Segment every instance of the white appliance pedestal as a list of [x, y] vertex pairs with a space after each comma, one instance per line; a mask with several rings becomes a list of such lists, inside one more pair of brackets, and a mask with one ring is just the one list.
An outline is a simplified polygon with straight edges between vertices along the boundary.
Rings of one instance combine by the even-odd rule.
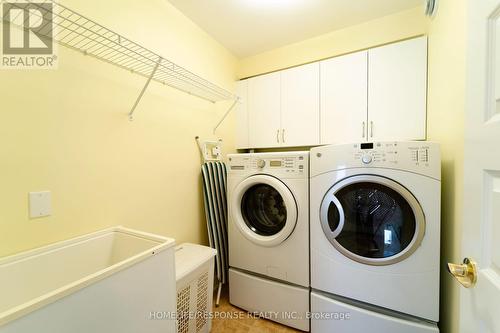
[[410, 317], [396, 316], [384, 313], [381, 311], [376, 311], [346, 303], [313, 291], [311, 294], [311, 316], [313, 316], [311, 323], [311, 333], [329, 333], [333, 332], [352, 333], [366, 332], [375, 333], [439, 333], [438, 325], [425, 321], [421, 321]]
[[230, 288], [230, 303], [249, 312], [265, 316], [269, 319], [290, 327], [309, 332], [309, 321], [308, 317], [309, 307], [309, 288], [295, 286], [263, 278], [232, 269], [229, 270]]

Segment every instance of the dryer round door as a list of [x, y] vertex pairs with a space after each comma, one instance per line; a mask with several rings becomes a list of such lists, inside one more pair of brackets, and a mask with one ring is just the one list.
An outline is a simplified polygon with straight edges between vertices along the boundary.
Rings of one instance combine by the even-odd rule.
[[269, 247], [278, 245], [284, 241], [290, 236], [294, 229], [297, 221], [297, 205], [293, 195], [287, 186], [279, 180], [271, 176], [263, 175], [256, 175], [248, 178], [243, 181], [235, 188], [234, 195], [231, 204], [231, 209], [233, 213], [233, 222], [239, 230], [247, 239], [256, 244]]
[[388, 265], [397, 263], [409, 257], [420, 245], [425, 233], [425, 218], [423, 210], [415, 197], [402, 185], [388, 178], [372, 175], [361, 175], [347, 178], [335, 184], [326, 194], [323, 199], [320, 210], [320, 219], [323, 232], [332, 245], [343, 255], [358, 262], [369, 265]]

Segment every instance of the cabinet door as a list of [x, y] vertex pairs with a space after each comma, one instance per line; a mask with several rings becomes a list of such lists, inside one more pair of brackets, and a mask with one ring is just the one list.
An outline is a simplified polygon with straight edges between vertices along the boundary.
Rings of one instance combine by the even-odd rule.
[[367, 52], [364, 51], [334, 58], [321, 62], [321, 144], [331, 144], [345, 142], [358, 142], [366, 140], [367, 126], [367, 99], [368, 85]]
[[369, 50], [369, 92], [368, 96], [369, 104], [368, 108], [369, 122], [369, 140], [424, 140], [426, 136], [426, 100], [427, 78], [427, 37], [421, 37]]
[[249, 140], [251, 148], [259, 148], [276, 147], [280, 145], [279, 133], [281, 126], [281, 119], [280, 115], [281, 109], [281, 100], [280, 96], [281, 90], [280, 72], [277, 72], [249, 79], [248, 84]]
[[240, 99], [235, 107], [236, 119], [236, 146], [238, 149], [249, 148], [249, 135], [248, 130], [249, 126], [248, 119], [248, 80], [244, 80], [236, 82], [236, 89], [235, 93]]
[[314, 63], [285, 70], [281, 72], [281, 121], [281, 140], [282, 146], [310, 146], [319, 144], [319, 108], [320, 86], [319, 63]]

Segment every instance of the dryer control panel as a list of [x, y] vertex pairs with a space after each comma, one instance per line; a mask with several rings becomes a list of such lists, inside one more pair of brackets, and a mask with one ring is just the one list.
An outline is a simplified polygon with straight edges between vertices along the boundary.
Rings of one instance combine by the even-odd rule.
[[430, 147], [426, 145], [412, 145], [408, 147], [406, 152], [410, 155], [406, 156], [398, 155], [400, 149], [397, 146], [402, 144], [397, 142], [383, 143], [379, 142], [377, 143], [367, 143], [355, 144], [353, 145], [354, 153], [354, 159], [359, 160], [365, 165], [369, 165], [373, 163], [387, 163], [396, 165], [401, 162], [401, 158], [407, 158], [403, 162], [414, 163], [415, 167], [420, 165], [428, 167], [430, 166]]
[[330, 171], [357, 167], [369, 168], [373, 167], [397, 169], [416, 173], [426, 175], [433, 178], [440, 179], [441, 162], [439, 145], [431, 142], [409, 141], [401, 142], [397, 141], [389, 142], [358, 143], [317, 147], [311, 150], [311, 160], [314, 160], [311, 170], [311, 176]]
[[260, 153], [238, 154], [232, 154], [228, 155], [228, 173], [237, 174], [268, 174], [282, 178], [308, 178], [309, 174], [309, 152], [286, 152], [284, 153]]

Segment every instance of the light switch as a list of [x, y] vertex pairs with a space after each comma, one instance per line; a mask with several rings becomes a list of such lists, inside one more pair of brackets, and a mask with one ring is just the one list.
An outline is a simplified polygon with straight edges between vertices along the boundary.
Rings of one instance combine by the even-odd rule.
[[51, 191], [43, 191], [41, 192], [29, 192], [29, 202], [30, 218], [34, 218], [50, 216], [52, 212], [51, 209]]

